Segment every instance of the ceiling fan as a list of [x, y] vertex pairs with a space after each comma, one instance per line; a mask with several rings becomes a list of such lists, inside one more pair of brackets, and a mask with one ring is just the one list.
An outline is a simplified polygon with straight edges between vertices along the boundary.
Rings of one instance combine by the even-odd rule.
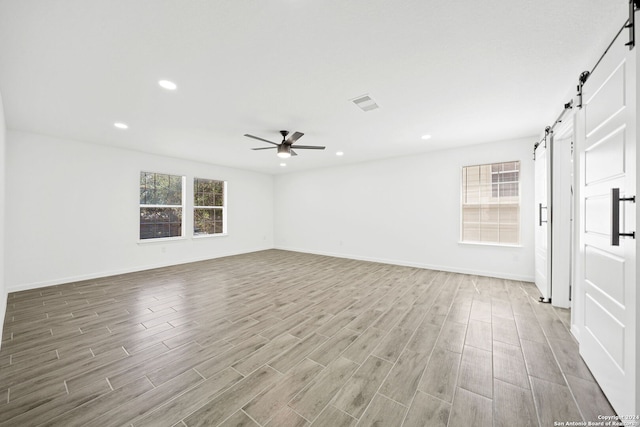
[[277, 149], [277, 156], [281, 158], [288, 158], [291, 156], [295, 156], [298, 154], [292, 149], [313, 149], [324, 150], [325, 146], [293, 145], [305, 134], [295, 131], [288, 139], [289, 132], [285, 130], [281, 130], [280, 133], [282, 136], [282, 142], [279, 144], [265, 139], [248, 134], [245, 134], [244, 136], [272, 144], [272, 147], [267, 147], [253, 148], [253, 150]]

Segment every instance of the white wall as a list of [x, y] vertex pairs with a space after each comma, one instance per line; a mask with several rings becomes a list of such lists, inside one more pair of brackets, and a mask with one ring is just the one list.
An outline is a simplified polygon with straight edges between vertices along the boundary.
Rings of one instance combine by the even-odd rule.
[[5, 200], [6, 164], [6, 129], [3, 104], [1, 93], [0, 96], [0, 337], [2, 334], [6, 310], [7, 294], [5, 278], [5, 208], [6, 204]]
[[[44, 286], [138, 270], [266, 249], [273, 247], [273, 176], [172, 158], [28, 133], [7, 131], [6, 255], [6, 283], [9, 291]], [[139, 243], [139, 171], [147, 171], [186, 175], [188, 194], [194, 177], [228, 180], [228, 236], [146, 243]], [[191, 223], [191, 215], [186, 211], [187, 228]]]
[[[275, 212], [276, 248], [460, 272], [532, 281], [534, 277], [533, 204], [534, 188], [532, 150], [535, 137], [527, 139], [499, 142], [426, 153], [422, 155], [390, 159], [347, 166], [276, 176]], [[463, 166], [513, 160], [521, 160], [521, 247], [506, 247], [460, 244], [460, 212], [461, 170]]]

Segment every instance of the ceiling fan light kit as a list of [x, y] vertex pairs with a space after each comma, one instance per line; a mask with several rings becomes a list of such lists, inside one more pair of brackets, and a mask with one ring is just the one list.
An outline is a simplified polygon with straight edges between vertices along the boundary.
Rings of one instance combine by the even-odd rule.
[[270, 147], [265, 147], [253, 148], [253, 150], [277, 149], [277, 156], [284, 159], [293, 156], [297, 156], [297, 153], [292, 149], [312, 149], [323, 150], [327, 147], [321, 146], [310, 146], [294, 145], [298, 139], [302, 137], [305, 134], [300, 132], [294, 132], [288, 139], [289, 132], [285, 130], [281, 130], [280, 133], [282, 136], [282, 142], [279, 144], [265, 139], [248, 134], [245, 134], [244, 136], [265, 142], [274, 145]]
[[286, 145], [282, 144], [277, 147], [277, 156], [281, 158], [287, 158], [291, 157], [290, 147]]

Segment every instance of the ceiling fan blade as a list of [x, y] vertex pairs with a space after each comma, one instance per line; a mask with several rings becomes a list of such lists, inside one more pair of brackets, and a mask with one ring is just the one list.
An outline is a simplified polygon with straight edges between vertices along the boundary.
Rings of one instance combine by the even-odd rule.
[[305, 134], [303, 133], [295, 131], [285, 142], [288, 144], [293, 144], [300, 138]]
[[275, 149], [278, 147], [261, 147], [259, 148], [252, 148], [252, 150], [262, 150], [271, 149]]
[[322, 150], [326, 148], [325, 146], [311, 146], [299, 145], [295, 145], [290, 148], [301, 149], [318, 149]]
[[297, 156], [298, 155], [294, 150], [290, 150], [290, 154], [293, 156]]
[[275, 145], [280, 145], [277, 143], [275, 143], [271, 141], [269, 141], [265, 139], [248, 134], [244, 134], [245, 137], [253, 138], [254, 139], [269, 143]]

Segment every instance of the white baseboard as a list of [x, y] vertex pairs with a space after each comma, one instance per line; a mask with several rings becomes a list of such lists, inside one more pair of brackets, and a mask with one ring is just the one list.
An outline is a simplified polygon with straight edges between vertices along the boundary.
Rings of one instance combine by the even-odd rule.
[[370, 257], [356, 255], [331, 252], [319, 251], [282, 246], [275, 246], [274, 249], [313, 254], [333, 257], [350, 259], [387, 264], [427, 269], [456, 273], [474, 275], [492, 277], [503, 279], [520, 281], [533, 282], [534, 276], [527, 276], [515, 275], [502, 272], [490, 271], [467, 269], [455, 267], [411, 262], [402, 260], [382, 258]]
[[576, 339], [578, 342], [579, 344], [581, 335], [580, 330], [575, 324], [572, 324], [570, 329], [572, 334]]
[[[534, 282], [534, 277], [515, 275], [501, 272], [469, 269], [440, 265], [410, 262], [402, 260], [362, 256], [350, 254], [310, 250], [306, 249], [282, 246], [256, 248], [252, 250], [230, 252], [207, 257], [201, 257], [170, 263], [160, 263], [92, 273], [83, 275], [69, 276], [38, 282], [15, 285], [8, 288], [8, 293], [34, 289], [63, 284], [95, 279], [124, 274], [189, 263], [266, 250], [275, 249], [357, 260], [435, 270], [457, 273], [493, 277], [511, 280]], [[0, 304], [1, 314], [6, 310], [6, 296], [4, 297], [5, 305]]]
[[63, 284], [96, 279], [124, 274], [184, 264], [202, 261], [249, 253], [272, 249], [272, 247], [265, 247], [242, 251], [231, 252], [205, 257], [199, 257], [191, 259], [181, 260], [177, 262], [169, 263], [159, 263], [155, 264], [138, 266], [122, 269], [112, 270], [74, 276], [69, 276], [38, 282], [21, 284], [12, 286], [8, 289], [8, 293], [35, 289]]

